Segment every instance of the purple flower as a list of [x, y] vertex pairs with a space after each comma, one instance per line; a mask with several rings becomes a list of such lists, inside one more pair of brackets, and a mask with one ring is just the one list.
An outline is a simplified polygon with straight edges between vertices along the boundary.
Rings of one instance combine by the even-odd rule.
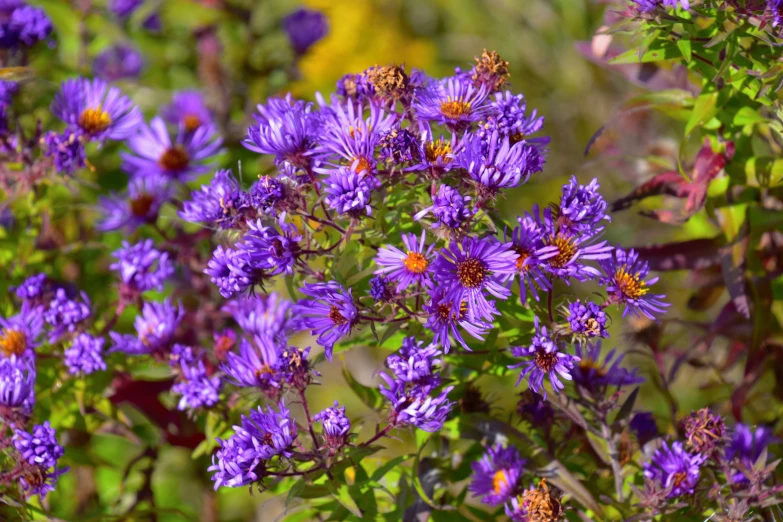
[[345, 414], [346, 408], [344, 407], [340, 408], [338, 401], [335, 401], [333, 407], [324, 410], [313, 417], [313, 421], [322, 423], [324, 435], [327, 447], [331, 450], [334, 451], [340, 448], [346, 443], [348, 434], [351, 427], [350, 422]]
[[372, 209], [370, 202], [372, 192], [380, 187], [378, 180], [372, 175], [361, 173], [357, 173], [346, 167], [343, 167], [337, 170], [333, 170], [324, 183], [327, 185], [325, 202], [339, 214], [345, 214], [357, 218], [363, 214], [372, 215]]
[[392, 245], [387, 245], [379, 250], [375, 260], [376, 264], [380, 267], [375, 273], [384, 274], [391, 280], [397, 282], [397, 294], [401, 292], [411, 285], [421, 285], [429, 287], [431, 283], [431, 269], [430, 265], [433, 259], [432, 252], [434, 245], [425, 248], [425, 232], [422, 232], [421, 237], [417, 238], [414, 234], [406, 233], [402, 234], [402, 239], [406, 248], [405, 253]]
[[[468, 318], [467, 302], [463, 301], [458, 309], [453, 309], [452, 303], [445, 299], [445, 289], [437, 288], [432, 292], [430, 301], [422, 307], [429, 314], [424, 327], [431, 331], [434, 337], [433, 342], [441, 344], [447, 353], [450, 347], [451, 336], [466, 349], [470, 349], [467, 345], [459, 330], [461, 328], [468, 332], [472, 337], [483, 341], [485, 333], [492, 329], [492, 324], [481, 320]], [[493, 302], [489, 302], [495, 315]]]
[[434, 374], [434, 366], [442, 364], [439, 357], [442, 353], [433, 345], [423, 346], [423, 341], [416, 341], [414, 337], [407, 337], [403, 339], [402, 346], [398, 352], [387, 357], [386, 362], [387, 366], [393, 371], [397, 379], [403, 382], [410, 383], [425, 380]]
[[119, 18], [123, 19], [128, 17], [140, 7], [144, 0], [109, 0], [108, 5], [109, 9]]
[[420, 156], [420, 145], [418, 136], [411, 132], [410, 130], [395, 126], [381, 137], [379, 143], [379, 156], [382, 161], [398, 166], [406, 163], [418, 161]]
[[520, 456], [518, 451], [513, 447], [504, 448], [501, 444], [497, 444], [493, 447], [490, 447], [480, 460], [471, 464], [473, 471], [472, 481], [468, 488], [475, 497], [482, 497], [482, 502], [493, 506], [506, 502], [520, 488], [520, 480], [525, 462]]
[[59, 288], [55, 293], [54, 299], [49, 303], [49, 307], [44, 313], [44, 319], [51, 329], [49, 335], [49, 343], [55, 343], [67, 332], [75, 332], [78, 326], [90, 316], [90, 302], [88, 297], [83, 291], [81, 294], [81, 301], [69, 298], [63, 288]]
[[263, 273], [252, 266], [247, 252], [242, 250], [227, 248], [217, 245], [204, 273], [210, 276], [210, 280], [215, 284], [223, 297], [229, 298], [254, 286], [260, 282]]
[[273, 178], [269, 176], [263, 176], [251, 186], [250, 193], [252, 206], [267, 214], [276, 215], [278, 210], [278, 205], [286, 200], [290, 193], [289, 183], [293, 181], [279, 178]]
[[282, 274], [292, 275], [299, 255], [300, 249], [299, 242], [303, 239], [296, 226], [285, 222], [285, 214], [282, 214], [278, 220], [279, 232], [275, 227], [265, 227], [260, 219], [255, 222], [248, 222], [249, 230], [237, 247], [244, 252], [252, 267], [256, 270], [263, 270], [270, 276]]
[[536, 148], [524, 142], [520, 142], [512, 145], [508, 137], [499, 137], [498, 133], [494, 131], [486, 143], [477, 135], [468, 135], [464, 141], [464, 146], [457, 155], [456, 159], [458, 166], [465, 169], [472, 180], [479, 185], [480, 194], [493, 197], [499, 189], [513, 188], [525, 183], [533, 173], [540, 172], [543, 168], [544, 160]]
[[280, 380], [279, 363], [281, 348], [273, 339], [266, 336], [255, 336], [252, 343], [243, 338], [239, 345], [239, 355], [232, 352], [226, 353], [226, 361], [219, 367], [231, 378], [230, 382], [238, 386], [260, 388], [264, 390], [280, 387]]
[[529, 389], [542, 394], [546, 398], [547, 394], [543, 384], [544, 379], [547, 375], [556, 394], [565, 388], [560, 379], [572, 380], [572, 372], [576, 363], [580, 361], [580, 357], [565, 352], [565, 344], [552, 338], [546, 327], [539, 324], [537, 315], [534, 320], [535, 332], [530, 347], [516, 347], [512, 349], [512, 355], [516, 357], [529, 357], [533, 359], [509, 366], [509, 369], [523, 368], [517, 382], [517, 386], [523, 378], [527, 377]]
[[67, 124], [73, 130], [91, 140], [102, 141], [107, 139], [116, 140], [123, 140], [134, 134], [142, 120], [141, 112], [117, 87], [109, 87], [105, 80], [97, 79], [90, 80], [82, 77], [64, 81], [60, 90], [56, 95], [51, 106], [52, 113]]
[[30, 301], [37, 302], [43, 295], [49, 291], [48, 277], [45, 273], [41, 273], [29, 277], [21, 284], [13, 289], [17, 297], [25, 301]]
[[649, 286], [657, 282], [658, 276], [644, 281], [649, 273], [649, 264], [645, 261], [640, 260], [638, 254], [633, 249], [627, 252], [618, 247], [612, 253], [609, 257], [601, 260], [601, 266], [607, 277], [601, 278], [601, 284], [604, 285], [608, 294], [610, 303], [624, 303], [623, 317], [627, 316], [629, 312], [638, 317], [641, 314], [653, 320], [656, 313], [663, 313], [670, 304], [662, 301], [665, 296], [661, 294], [655, 295], [649, 295]]
[[128, 288], [135, 292], [143, 292], [155, 289], [162, 292], [164, 281], [174, 274], [174, 267], [167, 252], [162, 252], [154, 248], [154, 242], [150, 239], [146, 239], [131, 246], [127, 241], [123, 241], [123, 247], [111, 254], [118, 261], [110, 265], [110, 269], [118, 271], [123, 286]]
[[683, 420], [681, 425], [688, 445], [692, 451], [709, 456], [718, 448], [724, 445], [726, 433], [726, 427], [723, 418], [718, 415], [713, 413], [709, 408], [703, 408], [689, 414]]
[[154, 224], [157, 220], [160, 208], [171, 196], [172, 191], [169, 179], [159, 174], [147, 177], [136, 176], [130, 180], [128, 186], [128, 192], [124, 194], [113, 194], [107, 197], [101, 196], [99, 200], [100, 211], [103, 217], [96, 227], [100, 231], [105, 231], [123, 230], [127, 232], [132, 232], [142, 225], [147, 223]]
[[156, 116], [149, 125], [141, 124], [138, 133], [127, 139], [127, 144], [134, 154], [122, 153], [122, 169], [133, 176], [142, 176], [159, 175], [178, 180], [187, 180], [196, 175], [207, 171], [208, 167], [203, 163], [218, 153], [223, 141], [216, 133], [216, 129], [210, 125], [205, 125], [192, 132], [188, 132], [181, 124], [173, 142], [163, 119]]
[[223, 307], [223, 311], [230, 313], [243, 331], [249, 336], [268, 337], [284, 343], [287, 335], [292, 329], [290, 314], [292, 303], [275, 293], [264, 296], [253, 296], [237, 299], [229, 302]]
[[107, 367], [103, 359], [103, 352], [105, 341], [102, 337], [94, 337], [86, 333], [81, 333], [75, 337], [71, 345], [64, 353], [64, 361], [70, 373], [74, 375], [81, 374], [87, 375], [99, 370], [106, 370]]
[[283, 20], [283, 27], [287, 34], [292, 47], [297, 54], [302, 55], [313, 45], [327, 35], [329, 30], [328, 19], [321, 11], [305, 8], [301, 8], [286, 16]]
[[606, 213], [607, 204], [598, 190], [600, 186], [597, 179], [593, 179], [589, 186], [579, 185], [576, 177], [572, 176], [568, 183], [563, 186], [558, 216], [559, 231], [571, 234], [591, 234], [600, 231], [599, 226], [602, 220], [612, 221]]
[[629, 424], [630, 429], [634, 432], [638, 441], [642, 445], [659, 436], [659, 433], [654, 415], [650, 412], [646, 411], [642, 411], [634, 414]]
[[497, 313], [486, 299], [485, 291], [500, 299], [507, 299], [511, 294], [507, 287], [501, 283], [507, 276], [516, 273], [516, 262], [519, 256], [510, 248], [512, 243], [502, 243], [493, 238], [466, 238], [459, 242], [452, 242], [449, 247], [440, 251], [439, 256], [433, 265], [434, 280], [437, 285], [441, 285], [446, 289], [443, 303], [449, 303], [454, 311], [461, 308], [464, 301], [467, 305], [467, 316], [472, 321], [479, 319], [491, 320], [493, 315]]
[[210, 408], [216, 405], [219, 399], [219, 394], [221, 386], [221, 379], [217, 376], [208, 377], [203, 361], [198, 361], [190, 365], [182, 360], [181, 367], [183, 380], [172, 386], [172, 391], [174, 394], [181, 395], [177, 407], [179, 411], [190, 410], [196, 410], [202, 408]]
[[279, 413], [274, 411], [270, 405], [267, 412], [259, 407], [257, 411], [252, 411], [249, 416], [242, 416], [241, 426], [234, 426], [235, 434], [225, 441], [218, 439], [221, 448], [213, 457], [213, 465], [207, 470], [215, 472], [212, 478], [215, 482], [216, 491], [220, 486], [238, 487], [250, 484], [259, 478], [256, 472], [260, 463], [277, 455], [290, 458], [293, 454], [292, 445], [297, 436], [296, 425], [284, 403], [279, 402]]
[[53, 158], [55, 167], [57, 171], [70, 175], [79, 169], [85, 167], [86, 163], [86, 155], [83, 142], [80, 139], [80, 135], [72, 129], [68, 128], [61, 135], [54, 132], [49, 132], [44, 135], [44, 152], [45, 156]]
[[13, 441], [14, 447], [29, 464], [45, 469], [54, 468], [57, 464], [58, 459], [64, 455], [64, 448], [58, 444], [55, 430], [51, 426], [48, 420], [42, 424], [34, 425], [32, 433], [29, 433], [21, 429], [14, 430]]
[[[278, 366], [281, 376], [288, 384], [299, 390], [303, 390], [311, 383], [311, 371], [310, 364], [307, 358], [311, 348], [300, 349], [295, 347], [288, 347], [281, 352]], [[316, 371], [312, 371], [314, 375], [318, 376], [321, 374]]]
[[201, 354], [196, 352], [193, 347], [181, 344], [174, 344], [169, 355], [169, 365], [173, 368], [179, 368], [183, 363], [187, 365], [192, 365], [201, 359]]
[[528, 290], [537, 302], [539, 301], [538, 288], [544, 291], [549, 290], [551, 286], [542, 268], [542, 264], [559, 253], [557, 247], [543, 245], [543, 233], [531, 217], [517, 217], [519, 226], [514, 228], [511, 234], [511, 242], [512, 248], [519, 256], [515, 264], [520, 281], [521, 302], [526, 302]]
[[18, 92], [19, 84], [15, 82], [6, 81], [0, 80], [0, 106], [6, 105], [10, 105], [12, 103], [14, 95]]
[[529, 389], [520, 393], [520, 400], [518, 401], [516, 411], [521, 418], [529, 422], [534, 426], [544, 428], [548, 430], [554, 422], [555, 418], [555, 412], [548, 402], [538, 393]]
[[489, 92], [486, 86], [475, 87], [469, 78], [449, 77], [436, 82], [433, 82], [418, 94], [413, 104], [413, 108], [418, 119], [447, 126], [453, 130], [464, 130], [472, 123], [481, 120], [490, 111], [486, 100]]
[[346, 290], [338, 283], [333, 281], [328, 283], [306, 283], [300, 291], [313, 299], [303, 299], [297, 302], [292, 308], [291, 313], [298, 320], [297, 329], [310, 329], [312, 335], [318, 335], [317, 343], [325, 347], [326, 356], [330, 362], [334, 345], [340, 338], [349, 334], [352, 328], [358, 321], [359, 313], [353, 302], [351, 289]]
[[[773, 434], [773, 430], [766, 426], [758, 426], [754, 429], [748, 425], [740, 423], [736, 425], [731, 436], [731, 440], [725, 451], [725, 456], [728, 461], [736, 460], [749, 471], [758, 460], [762, 453], [770, 444], [778, 442], [778, 440]], [[732, 479], [735, 483], [740, 482], [744, 482], [749, 479], [740, 471], [733, 475]]]
[[600, 362], [601, 348], [601, 341], [593, 343], [589, 342], [585, 344], [577, 343], [575, 355], [580, 362], [571, 370], [571, 376], [576, 384], [592, 392], [604, 390], [609, 386], [617, 386], [618, 388], [623, 386], [643, 383], [645, 379], [639, 376], [637, 367], [629, 371], [619, 366], [626, 354], [621, 354], [615, 359], [616, 350], [611, 350]]
[[462, 196], [456, 189], [444, 184], [439, 187], [437, 194], [432, 196], [433, 205], [422, 210], [414, 215], [414, 220], [418, 220], [428, 213], [432, 213], [438, 221], [431, 228], [437, 228], [443, 226], [450, 229], [457, 229], [475, 213], [475, 210], [471, 210], [467, 205], [471, 198], [467, 196]]
[[36, 374], [34, 359], [30, 358], [19, 358], [15, 356], [7, 358], [0, 358], [0, 417], [9, 417], [3, 409], [15, 409], [20, 408], [32, 410], [32, 404], [34, 400], [34, 389]]
[[167, 299], [162, 302], [145, 302], [142, 309], [142, 313], [136, 317], [134, 324], [137, 334], [136, 336], [119, 334], [115, 332], [110, 332], [113, 344], [110, 352], [120, 351], [132, 355], [140, 355], [163, 351], [169, 348], [172, 343], [174, 335], [184, 315], [184, 311], [181, 305], [173, 306]]
[[44, 320], [42, 307], [33, 305], [25, 301], [19, 313], [7, 319], [0, 317], [0, 352], [0, 358], [17, 356], [31, 358], [38, 343], [43, 327]]
[[526, 104], [524, 95], [520, 94], [515, 95], [507, 90], [502, 93], [495, 93], [495, 101], [490, 103], [490, 113], [485, 122], [479, 125], [477, 133], [487, 142], [496, 131], [501, 138], [508, 137], [512, 145], [524, 141], [540, 148], [551, 140], [547, 137], [529, 139], [529, 136], [538, 132], [543, 128], [544, 118], [537, 115], [537, 111], [533, 110], [529, 117], [526, 113]]
[[27, 46], [31, 46], [41, 40], [47, 38], [53, 29], [51, 21], [43, 9], [27, 5], [21, 2], [12, 2], [11, 5], [0, 7], [0, 48], [15, 48], [21, 43]]
[[109, 82], [115, 81], [128, 78], [137, 78], [141, 73], [144, 63], [142, 56], [137, 50], [130, 46], [118, 44], [107, 49], [97, 56], [94, 61], [93, 68], [95, 75], [100, 78]]
[[186, 132], [192, 133], [203, 126], [209, 126], [213, 125], [213, 118], [211, 113], [204, 101], [203, 95], [198, 91], [181, 91], [174, 93], [171, 103], [161, 109], [161, 113], [164, 119], [169, 123], [176, 126], [184, 128]]
[[56, 467], [51, 470], [35, 467], [22, 474], [19, 478], [19, 482], [27, 497], [38, 495], [41, 499], [50, 492], [55, 490], [56, 483], [60, 476], [64, 474], [70, 469], [69, 467], [61, 468]]
[[250, 196], [241, 189], [238, 182], [230, 170], [224, 169], [217, 171], [208, 185], [203, 185], [197, 190], [191, 192], [191, 200], [183, 202], [183, 209], [177, 213], [184, 220], [195, 223], [203, 223], [209, 225], [218, 224], [223, 228], [236, 228], [245, 211], [250, 205]]
[[376, 276], [369, 280], [370, 287], [369, 294], [376, 302], [387, 301], [392, 297], [392, 291], [389, 283], [384, 276]]
[[705, 456], [697, 454], [691, 454], [684, 450], [681, 442], [672, 442], [671, 447], [665, 442], [653, 455], [650, 461], [644, 464], [644, 476], [666, 489], [670, 488], [669, 497], [675, 497], [693, 494], [699, 479], [701, 466], [706, 460]]
[[391, 377], [385, 373], [379, 373], [385, 382], [380, 389], [381, 394], [389, 400], [391, 404], [390, 422], [396, 426], [412, 425], [428, 432], [436, 432], [442, 428], [453, 403], [447, 397], [453, 387], [447, 387], [437, 396], [431, 394], [438, 380], [421, 384], [417, 383], [413, 384]]
[[599, 337], [606, 338], [610, 336], [606, 330], [607, 316], [598, 304], [591, 302], [587, 302], [583, 304], [579, 299], [569, 305], [568, 310], [569, 314], [568, 318], [570, 331], [576, 337], [584, 339]]
[[144, 19], [142, 23], [142, 27], [146, 30], [151, 33], [159, 33], [162, 29], [162, 23], [160, 13], [156, 11], [151, 13]]
[[368, 100], [373, 97], [375, 93], [373, 85], [368, 81], [367, 77], [364, 73], [356, 74], [350, 73], [341, 77], [336, 84], [336, 93], [343, 97], [354, 101], [363, 102]]

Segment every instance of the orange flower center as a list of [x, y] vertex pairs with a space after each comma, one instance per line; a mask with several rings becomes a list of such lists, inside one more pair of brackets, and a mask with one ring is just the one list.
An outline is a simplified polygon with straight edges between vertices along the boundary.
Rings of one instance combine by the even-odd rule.
[[501, 493], [501, 490], [508, 485], [508, 480], [507, 475], [505, 470], [498, 470], [493, 476], [493, 491], [497, 494]]
[[255, 376], [260, 378], [261, 377], [265, 375], [272, 375], [275, 373], [273, 369], [267, 364], [265, 364], [259, 368], [255, 370]]
[[183, 147], [179, 145], [166, 149], [166, 151], [161, 155], [158, 164], [164, 169], [168, 171], [173, 172], [184, 170], [189, 165], [189, 156]]
[[13, 329], [6, 329], [4, 328], [0, 337], [0, 351], [7, 357], [14, 355], [21, 356], [27, 347], [27, 339], [24, 333], [21, 331]]
[[516, 262], [516, 267], [518, 271], [528, 271], [530, 267], [524, 264], [525, 262], [531, 255], [530, 250], [519, 248], [515, 248], [516, 252], [518, 253], [519, 257]]
[[425, 144], [425, 157], [429, 163], [435, 163], [440, 158], [443, 164], [449, 164], [453, 159], [447, 156], [452, 151], [450, 143], [439, 140], [435, 140]]
[[462, 100], [454, 99], [448, 96], [447, 100], [441, 103], [441, 113], [448, 118], [453, 119], [458, 119], [471, 113], [471, 103]]
[[469, 288], [476, 288], [482, 285], [485, 280], [487, 273], [486, 267], [482, 261], [473, 258], [460, 262], [457, 267], [457, 275], [458, 279], [463, 286]]
[[184, 116], [183, 121], [186, 131], [192, 132], [198, 129], [201, 125], [201, 121], [199, 117], [193, 114], [188, 114]]
[[617, 285], [621, 293], [625, 296], [632, 299], [637, 299], [646, 294], [649, 290], [646, 286], [645, 282], [640, 280], [639, 274], [632, 274], [626, 271], [626, 266], [623, 266], [616, 271], [614, 278]]
[[368, 159], [364, 157], [355, 157], [352, 165], [355, 165], [354, 172], [358, 173], [365, 172], [369, 172], [371, 169], [371, 165]]
[[154, 197], [150, 194], [146, 193], [141, 193], [137, 198], [130, 200], [130, 207], [132, 212], [135, 216], [140, 217], [146, 216], [149, 212], [154, 202]]
[[425, 272], [428, 266], [428, 261], [424, 255], [418, 252], [408, 251], [407, 256], [403, 262], [403, 263], [407, 270], [416, 274], [421, 274]]
[[96, 108], [88, 108], [83, 111], [79, 118], [79, 126], [87, 133], [91, 135], [97, 134], [106, 130], [112, 122], [111, 116], [99, 106]]

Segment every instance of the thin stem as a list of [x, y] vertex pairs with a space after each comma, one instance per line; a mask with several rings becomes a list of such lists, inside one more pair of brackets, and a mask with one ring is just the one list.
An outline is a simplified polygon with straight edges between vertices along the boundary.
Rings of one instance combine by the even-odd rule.
[[363, 443], [359, 445], [362, 447], [367, 446], [386, 435], [390, 431], [393, 426], [390, 424], [375, 434], [374, 436]]
[[314, 444], [314, 449], [317, 451], [320, 446], [313, 427], [313, 422], [310, 413], [308, 404], [304, 390], [299, 390], [299, 395], [301, 400], [308, 424], [308, 429], [313, 440]]
[[614, 435], [606, 422], [605, 418], [601, 417], [602, 436], [607, 442], [608, 449], [612, 470], [613, 470], [616, 493], [618, 502], [623, 502], [623, 483], [624, 485], [622, 466], [619, 459], [619, 453]]
[[547, 300], [548, 312], [550, 322], [554, 323], [553, 311], [552, 308], [553, 294], [553, 290], [550, 285], [550, 287]]

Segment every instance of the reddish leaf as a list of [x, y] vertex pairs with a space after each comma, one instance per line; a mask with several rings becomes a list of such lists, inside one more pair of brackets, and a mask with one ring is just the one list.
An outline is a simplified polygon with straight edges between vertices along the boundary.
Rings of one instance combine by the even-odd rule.
[[678, 172], [668, 171], [655, 176], [650, 180], [644, 183], [625, 196], [614, 201], [611, 206], [611, 211], [616, 212], [630, 207], [633, 202], [642, 200], [649, 197], [660, 195], [668, 195], [680, 198], [688, 197], [689, 193], [689, 184]]
[[720, 266], [720, 249], [724, 242], [723, 237], [719, 236], [711, 239], [698, 239], [645, 247], [634, 247], [641, 258], [649, 263], [651, 270], [660, 271], [705, 269], [711, 267]]

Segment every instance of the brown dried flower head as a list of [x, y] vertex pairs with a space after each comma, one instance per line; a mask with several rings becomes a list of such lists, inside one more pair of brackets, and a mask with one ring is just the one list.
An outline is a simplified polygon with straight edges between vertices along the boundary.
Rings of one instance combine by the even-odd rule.
[[480, 57], [475, 57], [476, 63], [473, 69], [473, 73], [471, 78], [475, 84], [486, 85], [492, 91], [498, 90], [507, 80], [510, 76], [509, 68], [509, 62], [502, 59], [496, 51], [488, 51], [485, 49]]
[[526, 490], [523, 495], [523, 504], [530, 522], [555, 522], [563, 519], [563, 509], [558, 496], [547, 486], [546, 479], [541, 479], [538, 486], [532, 489]]
[[366, 72], [368, 81], [373, 85], [377, 95], [392, 100], [398, 100], [406, 96], [410, 90], [410, 77], [405, 73], [404, 66], [393, 65], [377, 66], [377, 65]]

